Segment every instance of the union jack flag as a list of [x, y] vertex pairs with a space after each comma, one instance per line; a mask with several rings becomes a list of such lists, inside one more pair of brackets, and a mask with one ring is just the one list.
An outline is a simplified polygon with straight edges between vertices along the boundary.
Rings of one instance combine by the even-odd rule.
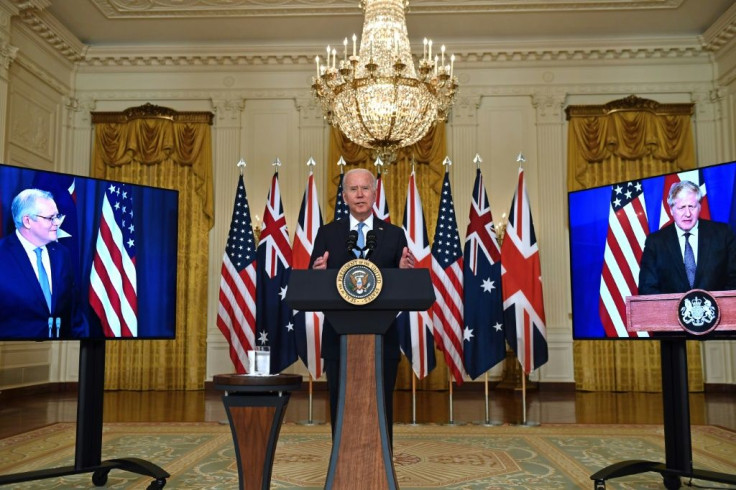
[[255, 340], [256, 296], [256, 245], [244, 181], [241, 174], [238, 181], [228, 239], [222, 261], [217, 322], [217, 326], [223, 334], [229, 345], [230, 356], [237, 373], [246, 373], [248, 368], [247, 351], [252, 350], [256, 344]]
[[[412, 364], [412, 368], [418, 379], [422, 379], [427, 376], [436, 365], [432, 329], [431, 310], [420, 312], [401, 312], [397, 318], [397, 323], [401, 350]], [[420, 196], [415, 184], [415, 175], [412, 170], [408, 185], [407, 197], [403, 220], [403, 228], [405, 232], [409, 248], [415, 257], [415, 268], [423, 267], [431, 270], [432, 262], [429, 244]]]
[[[641, 181], [632, 181], [627, 183], [612, 185], [608, 225], [600, 285], [599, 315], [607, 337], [629, 337], [626, 327], [626, 297], [638, 294], [639, 267], [648, 231], [648, 221], [644, 196]], [[637, 336], [648, 336], [647, 332], [639, 332]]]
[[450, 185], [449, 172], [445, 172], [433, 244], [431, 250], [432, 279], [436, 300], [432, 307], [432, 314], [435, 340], [439, 349], [443, 352], [446, 363], [458, 385], [462, 385], [465, 372], [463, 365], [463, 257]]
[[505, 330], [507, 341], [514, 351], [525, 373], [528, 374], [548, 361], [548, 353], [539, 252], [524, 177], [524, 171], [520, 167], [518, 182], [512, 202], [505, 234], [501, 249], [502, 265], [503, 271], [502, 282]]
[[264, 212], [263, 225], [257, 250], [257, 297], [256, 318], [257, 342], [261, 345], [270, 347], [270, 373], [278, 373], [296, 361], [297, 357], [292, 311], [284, 300], [286, 295], [291, 270], [292, 254], [279, 188], [278, 173], [275, 171]]
[[[322, 219], [313, 172], [310, 171], [302, 203], [300, 208], [299, 219], [293, 245], [293, 269], [307, 269], [317, 233], [322, 224]], [[324, 315], [320, 312], [314, 312], [294, 311], [297, 349], [299, 355], [314, 379], [319, 379], [323, 372], [323, 360], [321, 356], [321, 338], [324, 321]]]
[[90, 279], [89, 302], [101, 322], [105, 337], [138, 337], [138, 317], [136, 257], [133, 197], [129, 184], [110, 183], [104, 193], [99, 228]]
[[373, 211], [374, 215], [385, 222], [390, 223], [390, 215], [385, 193], [383, 185], [381, 172], [379, 168], [377, 177], [376, 188], [376, 200], [373, 206]]
[[491, 212], [480, 169], [477, 169], [469, 215], [464, 254], [464, 313], [465, 319], [464, 342], [464, 352], [465, 368], [473, 380], [503, 360], [506, 354], [506, 345], [503, 326], [503, 306], [501, 290], [501, 254]]
[[701, 168], [688, 171], [666, 175], [664, 184], [661, 213], [660, 214], [660, 229], [674, 222], [667, 200], [670, 188], [674, 184], [681, 181], [687, 180], [692, 182], [700, 187], [702, 198], [700, 202], [701, 205], [700, 218], [707, 219], [711, 219], [709, 208], [706, 185], [702, 170]]

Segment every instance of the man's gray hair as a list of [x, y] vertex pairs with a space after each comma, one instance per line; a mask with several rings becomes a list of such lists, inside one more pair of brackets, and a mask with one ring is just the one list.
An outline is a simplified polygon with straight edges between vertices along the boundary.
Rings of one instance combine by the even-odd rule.
[[671, 208], [673, 206], [675, 201], [681, 192], [691, 192], [696, 195], [698, 202], [700, 202], [702, 198], [702, 192], [699, 186], [692, 182], [687, 180], [683, 180], [675, 183], [671, 187], [668, 194], [667, 201], [668, 204]]
[[52, 193], [44, 190], [31, 188], [21, 191], [13, 200], [11, 206], [12, 215], [16, 229], [21, 229], [23, 226], [23, 216], [31, 216], [34, 221], [37, 221], [35, 216], [38, 212], [37, 200], [42, 199], [54, 200]]
[[343, 183], [347, 178], [348, 176], [354, 173], [365, 172], [369, 175], [371, 176], [372, 187], [375, 191], [377, 187], [377, 182], [376, 178], [373, 173], [369, 170], [364, 168], [353, 168], [344, 174], [343, 179]]

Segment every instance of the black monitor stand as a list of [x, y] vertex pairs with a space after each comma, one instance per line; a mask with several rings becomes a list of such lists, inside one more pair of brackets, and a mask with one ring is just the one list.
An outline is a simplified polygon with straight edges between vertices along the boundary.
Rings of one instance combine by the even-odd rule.
[[605, 480], [647, 472], [656, 472], [661, 474], [666, 489], [676, 489], [681, 487], [681, 477], [724, 483], [736, 484], [736, 476], [728, 474], [693, 468], [691, 442], [686, 342], [684, 339], [661, 339], [661, 362], [665, 451], [666, 463], [641, 460], [628, 460], [613, 464], [591, 475], [596, 490], [605, 489]]
[[95, 486], [102, 486], [106, 484], [109, 472], [115, 468], [152, 477], [156, 479], [148, 486], [148, 490], [160, 489], [164, 487], [169, 474], [157, 465], [138, 458], [124, 458], [101, 461], [103, 416], [103, 404], [105, 365], [105, 339], [80, 340], [80, 349], [75, 464], [71, 466], [52, 468], [5, 475], [0, 475], [0, 485], [51, 478], [80, 473], [92, 473], [92, 481]]

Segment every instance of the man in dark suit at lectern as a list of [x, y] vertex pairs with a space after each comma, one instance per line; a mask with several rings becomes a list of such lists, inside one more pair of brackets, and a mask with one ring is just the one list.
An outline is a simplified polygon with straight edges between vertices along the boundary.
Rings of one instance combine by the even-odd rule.
[[674, 184], [669, 191], [667, 200], [675, 222], [647, 236], [640, 265], [638, 293], [643, 295], [685, 292], [691, 289], [701, 289], [711, 291], [736, 289], [736, 236], [727, 224], [703, 219], [699, 219], [702, 195], [700, 188], [691, 181], [681, 181]]
[[[370, 246], [375, 236], [375, 244], [367, 258], [380, 268], [414, 268], [415, 259], [407, 247], [407, 241], [403, 229], [379, 219], [373, 215], [373, 207], [376, 197], [376, 181], [372, 173], [365, 169], [353, 169], [344, 174], [343, 187], [343, 198], [350, 211], [350, 217], [334, 221], [320, 228], [316, 237], [310, 261], [310, 267], [314, 269], [339, 268], [352, 259], [365, 257], [365, 252], [355, 249], [349, 251], [347, 245], [351, 231], [358, 232], [356, 240], [353, 244]], [[330, 409], [332, 428], [334, 436], [339, 390], [340, 339], [330, 324], [326, 321], [322, 335], [322, 357], [324, 358], [330, 399]], [[399, 339], [396, 324], [392, 323], [384, 337], [383, 361], [384, 385], [387, 425], [390, 440], [392, 440], [393, 405], [393, 391], [396, 379], [400, 357]]]

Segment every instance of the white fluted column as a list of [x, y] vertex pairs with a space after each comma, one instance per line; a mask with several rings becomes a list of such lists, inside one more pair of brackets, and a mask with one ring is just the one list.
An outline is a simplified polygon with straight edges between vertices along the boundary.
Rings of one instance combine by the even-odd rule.
[[[242, 116], [246, 101], [239, 97], [231, 99], [212, 99], [212, 108], [215, 115], [215, 123], [213, 129], [213, 165], [215, 224], [210, 233], [208, 275], [210, 279], [208, 286], [207, 355], [206, 379], [211, 380], [214, 374], [235, 372], [229, 357], [227, 341], [216, 326], [220, 271], [231, 219], [236, 188], [240, 170], [237, 166], [238, 161], [245, 156], [245, 149], [241, 147]], [[246, 167], [243, 172], [247, 190], [249, 176], [255, 169]]]
[[327, 161], [329, 150], [329, 127], [325, 121], [320, 107], [314, 98], [296, 98], [296, 108], [299, 114], [299, 181], [305, 182], [309, 171], [306, 163], [311, 156], [317, 163], [314, 170], [315, 178], [322, 209], [326, 208], [326, 183], [329, 165], [336, 163]]
[[535, 228], [539, 242], [543, 283], [547, 285], [554, 283], [559, 287], [544, 287], [545, 310], [549, 353], [549, 362], [541, 369], [540, 380], [547, 382], [573, 382], [574, 378], [571, 332], [569, 318], [570, 306], [569, 293], [570, 289], [567, 227], [565, 130], [563, 109], [566, 95], [544, 91], [533, 94], [532, 104], [536, 111], [537, 145], [538, 160], [536, 167], [538, 174], [536, 194], [539, 201], [535, 207], [538, 211], [534, 214]]
[[451, 171], [452, 188], [459, 231], [463, 240], [468, 221], [468, 211], [474, 183], [476, 167], [473, 160], [478, 151], [478, 110], [481, 100], [479, 96], [465, 96], [457, 99], [451, 113], [451, 121], [447, 128], [448, 144], [447, 144], [449, 156], [453, 163]]
[[721, 96], [718, 88], [710, 91], [697, 91], [692, 94], [692, 100], [695, 104], [695, 111], [694, 118], [697, 138], [696, 145], [696, 162], [698, 166], [706, 166], [722, 162], [725, 154], [724, 142], [720, 130], [722, 123], [720, 100]]
[[6, 117], [8, 110], [8, 95], [9, 69], [11, 64], [17, 55], [18, 48], [11, 45], [10, 40], [11, 17], [18, 14], [18, 8], [11, 2], [7, 0], [0, 0], [0, 128], [4, 128], [0, 132], [0, 161], [5, 161], [6, 157], [6, 145], [5, 136], [7, 125]]

